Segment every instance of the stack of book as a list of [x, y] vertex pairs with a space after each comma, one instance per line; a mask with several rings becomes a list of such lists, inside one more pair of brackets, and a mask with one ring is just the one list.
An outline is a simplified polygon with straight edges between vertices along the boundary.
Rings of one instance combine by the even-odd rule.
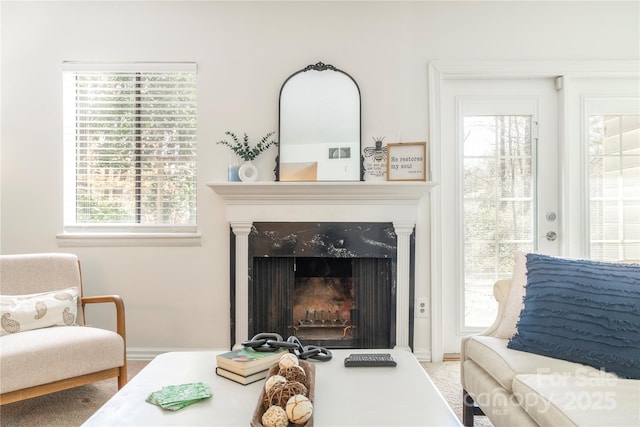
[[285, 349], [279, 349], [273, 352], [264, 352], [256, 351], [251, 348], [244, 348], [242, 349], [219, 354], [216, 357], [217, 366], [216, 369], [216, 374], [244, 385], [266, 378], [268, 371], [271, 366], [279, 361], [281, 356], [288, 351]]

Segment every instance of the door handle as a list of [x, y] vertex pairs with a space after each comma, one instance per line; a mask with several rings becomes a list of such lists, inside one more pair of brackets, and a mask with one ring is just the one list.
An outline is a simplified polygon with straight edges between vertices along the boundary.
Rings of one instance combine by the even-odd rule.
[[550, 231], [546, 233], [546, 239], [551, 242], [555, 241], [557, 238], [557, 233], [553, 231]]

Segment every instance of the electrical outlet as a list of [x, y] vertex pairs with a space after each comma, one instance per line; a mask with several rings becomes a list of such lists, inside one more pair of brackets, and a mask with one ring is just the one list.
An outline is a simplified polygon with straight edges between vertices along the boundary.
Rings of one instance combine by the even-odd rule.
[[418, 298], [416, 299], [415, 310], [415, 317], [424, 318], [428, 317], [429, 315], [429, 308], [428, 299], [426, 298]]

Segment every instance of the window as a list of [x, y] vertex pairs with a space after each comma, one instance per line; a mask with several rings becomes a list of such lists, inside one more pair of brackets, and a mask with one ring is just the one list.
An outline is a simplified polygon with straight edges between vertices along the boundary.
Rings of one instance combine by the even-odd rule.
[[590, 207], [590, 254], [592, 259], [611, 261], [627, 259], [640, 259], [640, 115], [589, 115]]
[[194, 232], [196, 228], [196, 204], [197, 186], [196, 163], [196, 75], [195, 64], [125, 64], [113, 65], [64, 63], [63, 70], [65, 174], [64, 179], [64, 218], [65, 232], [147, 233], [152, 232]]
[[513, 269], [513, 250], [531, 251], [534, 246], [533, 236], [535, 208], [534, 201], [534, 171], [533, 160], [532, 116], [516, 115], [490, 115], [482, 116], [470, 115], [463, 118], [463, 174], [464, 258], [464, 327], [480, 327], [488, 325], [495, 316], [495, 302], [492, 291], [495, 280], [511, 278]]

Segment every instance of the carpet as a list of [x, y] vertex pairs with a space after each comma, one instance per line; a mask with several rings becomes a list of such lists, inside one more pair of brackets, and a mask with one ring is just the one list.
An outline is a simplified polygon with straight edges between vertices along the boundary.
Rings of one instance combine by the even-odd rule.
[[[460, 420], [462, 415], [462, 387], [460, 381], [460, 362], [456, 361], [446, 361], [444, 362], [438, 362], [434, 363], [422, 362], [421, 365], [425, 370], [453, 411]], [[492, 424], [486, 416], [474, 416], [474, 427], [492, 427]]]
[[[17, 402], [0, 406], [0, 425], [4, 427], [34, 427], [38, 426], [55, 427], [72, 427], [79, 426], [83, 423], [107, 401], [111, 396], [117, 392], [117, 382], [114, 378], [96, 383]], [[462, 396], [462, 390], [459, 378], [459, 362], [441, 362], [439, 363], [420, 363], [423, 367], [456, 415], [461, 418]], [[128, 361], [128, 378], [133, 378], [149, 361]], [[479, 427], [492, 427], [487, 417], [475, 416], [475, 425]]]
[[[5, 427], [40, 427], [63, 427], [80, 426], [112, 396], [117, 392], [117, 380], [113, 378], [91, 384], [16, 402], [0, 406], [0, 426]], [[128, 377], [130, 381], [143, 367], [147, 365], [148, 361], [128, 361]]]

